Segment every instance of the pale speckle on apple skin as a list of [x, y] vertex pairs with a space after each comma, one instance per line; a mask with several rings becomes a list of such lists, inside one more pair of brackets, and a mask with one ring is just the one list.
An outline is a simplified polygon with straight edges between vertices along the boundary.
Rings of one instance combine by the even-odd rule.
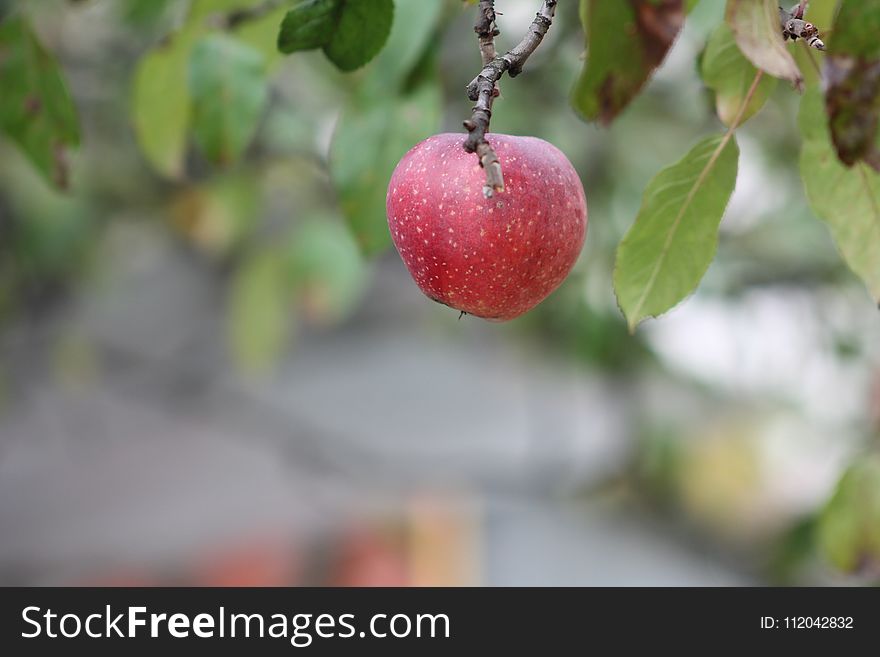
[[[588, 222], [586, 203], [581, 183], [571, 164], [557, 148], [540, 140], [495, 134], [491, 137], [505, 167], [507, 187], [503, 198], [486, 199], [481, 193], [485, 173], [461, 147], [461, 134], [440, 134], [421, 143], [404, 156], [391, 178], [387, 200], [388, 221], [393, 241], [412, 276], [426, 296], [473, 315], [496, 320], [513, 319], [534, 307], [560, 285], [572, 268], [582, 248]], [[480, 265], [476, 270], [475, 260], [479, 255]], [[438, 234], [447, 235], [447, 239], [437, 239]], [[432, 239], [423, 239], [429, 231]]]

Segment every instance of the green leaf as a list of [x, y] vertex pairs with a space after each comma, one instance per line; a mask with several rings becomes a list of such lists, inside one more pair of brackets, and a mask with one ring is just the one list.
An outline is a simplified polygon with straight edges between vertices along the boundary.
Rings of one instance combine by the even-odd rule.
[[803, 80], [799, 68], [786, 47], [783, 39], [777, 0], [727, 0], [726, 19], [743, 54], [758, 68], [776, 77], [788, 80], [800, 88]]
[[347, 72], [355, 70], [366, 64], [379, 53], [389, 36], [393, 20], [394, 10], [394, 0], [345, 0], [336, 28], [328, 42], [323, 46], [326, 56], [341, 70]]
[[632, 0], [628, 2], [610, 2], [606, 0], [581, 0], [581, 16], [587, 37], [588, 53], [587, 62], [572, 93], [572, 106], [587, 120], [599, 120], [608, 125], [625, 108], [640, 91], [653, 72], [662, 62], [684, 24], [686, 9], [683, 0], [671, 0], [661, 3], [650, 0]]
[[295, 286], [298, 290], [306, 316], [314, 323], [321, 325], [335, 324], [345, 318], [353, 309], [361, 294], [365, 277], [364, 263], [358, 248], [349, 231], [333, 217], [314, 217], [298, 228], [293, 237], [289, 254], [289, 267]]
[[718, 238], [718, 228], [736, 183], [739, 150], [731, 134], [704, 139], [680, 161], [658, 174], [645, 191], [642, 206], [635, 222], [619, 246], [614, 275], [614, 283], [619, 305], [626, 316], [631, 331], [644, 319], [661, 314], [676, 305], [696, 288], [715, 255]]
[[283, 258], [278, 252], [271, 250], [258, 253], [245, 262], [236, 273], [232, 285], [228, 320], [229, 324], [229, 336], [236, 361], [244, 369], [252, 371], [267, 371], [282, 353], [291, 333], [292, 323], [292, 310], [290, 306]]
[[278, 48], [282, 53], [288, 54], [298, 51], [319, 48], [327, 44], [336, 29], [341, 8], [344, 0], [303, 0], [287, 12], [282, 22], [277, 42]]
[[42, 46], [24, 18], [20, 14], [0, 24], [0, 93], [2, 97], [0, 104], [0, 129], [13, 139], [45, 177], [60, 188], [67, 187], [68, 175], [65, 150], [80, 143], [77, 113], [66, 86], [58, 63]]
[[[711, 35], [701, 63], [701, 74], [706, 85], [715, 92], [717, 112], [722, 122], [730, 128], [740, 111], [758, 70], [742, 55], [731, 30], [726, 24], [721, 24]], [[761, 110], [777, 85], [776, 79], [769, 76], [763, 76], [741, 119], [742, 124]]]
[[254, 136], [268, 98], [268, 85], [265, 73], [265, 60], [261, 53], [229, 36], [211, 35], [200, 40], [193, 49], [189, 67], [189, 87], [193, 102], [193, 130], [196, 141], [209, 159], [217, 164], [228, 164], [238, 158]]
[[853, 572], [863, 568], [870, 570], [880, 564], [880, 458], [872, 456], [849, 468], [842, 477], [833, 495], [820, 516], [818, 528], [818, 540], [820, 548], [830, 562], [843, 571]]
[[[393, 0], [303, 0], [289, 11], [282, 22], [277, 42], [278, 49], [285, 54], [322, 47], [327, 57], [342, 71], [349, 72], [358, 69], [373, 59], [382, 49], [391, 31], [395, 9]], [[410, 29], [420, 30], [426, 21], [424, 14], [409, 24]], [[429, 5], [428, 14], [433, 10]]]
[[826, 222], [838, 247], [849, 267], [864, 281], [875, 301], [880, 302], [880, 175], [862, 162], [848, 169], [837, 158], [830, 138], [821, 94], [818, 89], [812, 88], [803, 96], [799, 121], [804, 141], [801, 157], [801, 172], [809, 202], [816, 214]]
[[404, 154], [418, 142], [436, 132], [440, 124], [441, 94], [436, 79], [432, 78], [411, 94], [398, 98], [377, 99], [369, 102], [355, 102], [341, 116], [331, 150], [331, 175], [339, 195], [346, 219], [364, 253], [374, 255], [391, 245], [385, 210], [385, 200], [387, 185], [395, 167]]
[[151, 51], [139, 61], [135, 74], [131, 111], [136, 135], [142, 151], [147, 159], [157, 171], [169, 177], [177, 178], [182, 175], [187, 142], [187, 133], [190, 122], [190, 98], [187, 86], [187, 64], [193, 40], [192, 33], [181, 33], [162, 46]]

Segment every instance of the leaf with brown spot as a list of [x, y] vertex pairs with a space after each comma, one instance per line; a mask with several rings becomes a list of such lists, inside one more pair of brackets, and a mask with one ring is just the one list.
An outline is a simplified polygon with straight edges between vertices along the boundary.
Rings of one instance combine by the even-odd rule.
[[79, 130], [76, 110], [63, 79], [61, 70], [56, 60], [40, 43], [29, 24], [19, 15], [0, 23], [0, 129], [11, 137], [49, 181], [63, 189], [68, 186], [67, 148], [78, 145]]
[[738, 45], [745, 56], [753, 65], [769, 74], [792, 82], [796, 87], [801, 88], [803, 80], [801, 73], [794, 59], [786, 47], [782, 34], [782, 28], [777, 0], [728, 0], [726, 12], [726, 21], [733, 31]]
[[610, 124], [639, 93], [654, 71], [662, 62], [683, 27], [686, 13], [694, 3], [681, 0], [622, 0], [611, 2], [604, 0], [581, 0], [581, 16], [587, 36], [588, 60], [572, 93], [572, 105], [587, 120]]
[[807, 197], [814, 211], [827, 225], [844, 259], [853, 272], [862, 279], [876, 302], [880, 302], [880, 175], [861, 162], [849, 169], [840, 163], [835, 155], [829, 132], [821, 94], [818, 88], [812, 86], [802, 98], [799, 120], [803, 141], [801, 160], [801, 172]]
[[880, 3], [867, 3], [862, 0], [844, 0], [834, 25], [833, 38], [825, 71], [826, 103], [832, 140], [840, 160], [849, 167], [863, 161], [880, 172], [880, 150], [878, 146], [880, 118], [880, 43], [876, 37], [880, 26]]

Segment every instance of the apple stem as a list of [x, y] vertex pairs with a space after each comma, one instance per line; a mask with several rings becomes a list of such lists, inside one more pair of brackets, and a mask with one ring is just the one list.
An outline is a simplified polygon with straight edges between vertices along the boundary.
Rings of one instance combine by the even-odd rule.
[[488, 198], [505, 190], [501, 161], [485, 136], [489, 131], [494, 101], [499, 94], [497, 84], [506, 71], [513, 78], [521, 73], [527, 60], [542, 42], [552, 23], [559, 0], [542, 0], [542, 5], [527, 34], [519, 44], [504, 55], [498, 57], [493, 39], [499, 32], [495, 23], [496, 14], [493, 0], [480, 0], [475, 30], [478, 34], [483, 62], [483, 69], [467, 87], [468, 98], [476, 103], [471, 118], [463, 123], [469, 134], [464, 144], [465, 151], [477, 154], [481, 165], [486, 173], [486, 183], [483, 194]]

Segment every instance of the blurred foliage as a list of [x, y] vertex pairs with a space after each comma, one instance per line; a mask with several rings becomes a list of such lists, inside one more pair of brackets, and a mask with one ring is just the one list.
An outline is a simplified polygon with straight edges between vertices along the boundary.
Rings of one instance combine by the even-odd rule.
[[227, 164], [238, 159], [245, 148], [252, 140], [268, 99], [268, 88], [265, 76], [265, 63], [260, 52], [227, 36], [213, 35], [203, 38], [194, 46], [189, 67], [189, 86], [193, 102], [193, 113], [192, 117], [194, 138], [208, 159], [218, 164]]
[[880, 57], [880, 45], [876, 37], [880, 29], [880, 12], [874, 3], [857, 0], [842, 0], [835, 20], [832, 45], [834, 53], [847, 54], [872, 58]]
[[763, 427], [752, 418], [746, 420], [733, 417], [721, 417], [693, 428], [687, 436], [675, 429], [653, 430], [646, 435], [639, 457], [638, 474], [640, 480], [657, 500], [668, 506], [683, 509], [694, 524], [722, 538], [728, 543], [743, 545], [761, 535], [767, 520], [761, 510], [767, 483], [758, 441]]
[[342, 209], [357, 240], [366, 254], [374, 255], [388, 248], [392, 244], [386, 222], [385, 205], [387, 182], [399, 160], [415, 143], [436, 132], [440, 122], [441, 97], [436, 72], [436, 61], [429, 49], [430, 39], [440, 17], [441, 0], [406, 1], [398, 3], [397, 20], [385, 48], [346, 105], [331, 146], [330, 159], [331, 176], [340, 198]]
[[289, 273], [308, 319], [315, 325], [331, 326], [344, 320], [352, 313], [363, 289], [366, 274], [364, 262], [355, 242], [347, 231], [334, 218], [317, 216], [311, 218], [292, 235], [287, 256]]
[[390, 238], [385, 221], [385, 183], [399, 160], [409, 147], [423, 135], [432, 133], [439, 122], [439, 95], [437, 86], [426, 84], [398, 101], [368, 102], [365, 107], [357, 98], [352, 101], [335, 136], [331, 152], [331, 171], [334, 183], [339, 193], [343, 210], [357, 239], [365, 253], [374, 255], [389, 247]]
[[218, 176], [200, 184], [182, 188], [171, 201], [170, 216], [173, 225], [197, 247], [216, 257], [220, 257], [230, 254], [252, 230], [263, 209], [257, 180], [250, 174], [227, 174]]
[[255, 253], [244, 261], [237, 271], [232, 284], [230, 307], [230, 337], [234, 354], [239, 364], [247, 370], [264, 371], [270, 368], [290, 337], [292, 317], [291, 302], [286, 293], [284, 262], [281, 253], [273, 249]]
[[835, 566], [847, 572], [861, 570], [876, 575], [880, 570], [880, 456], [870, 455], [857, 462], [846, 471], [839, 483], [834, 494], [822, 512], [818, 526], [819, 542], [824, 553]]
[[142, 26], [155, 24], [162, 20], [168, 12], [169, 6], [176, 0], [120, 0], [121, 16], [127, 21], [136, 26]]
[[799, 582], [802, 572], [815, 561], [816, 553], [816, 527], [817, 519], [812, 515], [796, 521], [787, 531], [785, 531], [770, 551], [768, 562], [766, 566], [768, 574], [772, 582], [778, 585], [793, 585]]

